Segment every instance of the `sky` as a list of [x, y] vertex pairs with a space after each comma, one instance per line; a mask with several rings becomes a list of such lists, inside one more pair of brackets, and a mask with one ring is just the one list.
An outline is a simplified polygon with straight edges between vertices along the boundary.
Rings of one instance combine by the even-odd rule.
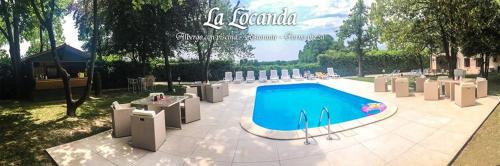
[[[329, 34], [335, 37], [335, 32], [340, 26], [343, 20], [347, 19], [350, 10], [357, 1], [351, 0], [241, 0], [240, 6], [245, 8], [252, 12], [260, 13], [263, 12], [270, 12], [280, 14], [285, 6], [289, 13], [295, 12], [297, 15], [296, 26], [250, 26], [248, 31], [252, 34], [277, 35], [280, 36], [291, 33], [297, 35], [320, 35]], [[288, 60], [294, 60], [298, 59], [298, 52], [302, 49], [305, 44], [305, 40], [261, 40], [257, 41], [251, 41], [250, 44], [256, 48], [252, 51], [256, 60], [263, 61]], [[66, 43], [76, 48], [81, 48], [83, 42], [78, 40], [78, 32], [74, 25], [74, 21], [71, 14], [64, 17], [63, 34]], [[24, 54], [29, 47], [29, 43], [23, 42], [21, 45], [21, 53]], [[365, 4], [369, 6], [375, 0], [365, 0]], [[0, 48], [8, 50], [8, 46], [3, 46]], [[237, 0], [231, 0], [232, 4], [236, 4]]]

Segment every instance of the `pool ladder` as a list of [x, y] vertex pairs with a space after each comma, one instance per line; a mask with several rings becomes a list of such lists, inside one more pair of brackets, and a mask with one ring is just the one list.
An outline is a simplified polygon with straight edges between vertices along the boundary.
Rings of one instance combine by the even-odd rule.
[[323, 113], [325, 113], [326, 111], [327, 115], [327, 121], [328, 119], [327, 128], [327, 140], [331, 140], [333, 139], [330, 134], [331, 132], [330, 128], [331, 122], [331, 118], [329, 110], [325, 107], [323, 107], [322, 111], [321, 109], [320, 118], [318, 124], [318, 126], [320, 126], [323, 118]]
[[310, 144], [309, 140], [308, 127], [308, 120], [306, 112], [305, 112], [303, 108], [300, 112], [298, 126], [299, 129], [302, 121], [303, 116], [304, 117], [305, 127], [305, 140], [304, 144], [308, 145]]
[[[326, 112], [327, 116], [327, 138], [325, 139], [330, 140], [332, 140], [333, 139], [330, 134], [331, 134], [331, 127], [330, 129], [331, 123], [331, 118], [329, 110], [325, 107], [323, 107], [320, 114], [320, 118], [318, 124], [319, 127], [321, 123], [323, 118], [324, 113]], [[300, 112], [298, 126], [298, 128], [300, 128], [302, 120], [304, 117], [305, 129], [305, 140], [304, 144], [308, 145], [310, 144], [309, 140], [308, 127], [308, 120], [307, 115], [304, 109], [303, 108]]]

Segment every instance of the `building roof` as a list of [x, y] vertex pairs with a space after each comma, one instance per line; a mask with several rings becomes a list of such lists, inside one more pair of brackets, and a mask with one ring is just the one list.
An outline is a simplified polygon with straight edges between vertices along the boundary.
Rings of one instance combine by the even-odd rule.
[[[62, 62], [85, 62], [89, 60], [90, 56], [84, 52], [80, 50], [70, 46], [66, 44], [62, 44], [56, 48], [56, 50]], [[53, 57], [51, 52], [49, 49], [48, 51], [44, 51], [24, 58], [23, 61], [38, 62], [49, 61], [53, 62]]]

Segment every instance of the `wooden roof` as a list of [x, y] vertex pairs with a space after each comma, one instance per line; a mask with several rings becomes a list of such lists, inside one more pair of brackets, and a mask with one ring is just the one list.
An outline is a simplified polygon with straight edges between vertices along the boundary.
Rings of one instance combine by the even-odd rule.
[[[66, 44], [64, 44], [57, 47], [56, 50], [61, 61], [64, 62], [85, 62], [89, 60], [90, 56], [84, 52], [80, 50], [70, 46]], [[50, 50], [42, 52], [32, 55], [31, 55], [23, 59], [23, 61], [36, 62], [44, 62], [49, 61], [51, 62], [55, 60], [53, 60], [53, 56]]]

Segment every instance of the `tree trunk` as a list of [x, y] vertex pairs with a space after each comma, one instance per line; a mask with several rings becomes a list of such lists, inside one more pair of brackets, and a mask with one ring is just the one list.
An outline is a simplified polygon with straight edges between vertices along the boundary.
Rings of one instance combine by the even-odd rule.
[[171, 67], [169, 61], [169, 59], [170, 49], [166, 48], [164, 48], [163, 53], [165, 68], [167, 76], [167, 90], [168, 92], [172, 92], [173, 90], [172, 76], [171, 71]]
[[452, 45], [451, 48], [451, 55], [450, 60], [451, 60], [449, 68], [449, 76], [450, 78], [454, 78], [454, 70], [456, 69], [457, 65], [456, 66], [457, 61], [457, 57], [458, 51], [457, 47], [456, 47]]
[[419, 57], [417, 58], [419, 62], [420, 70], [422, 74], [425, 74], [424, 71], [423, 56], [423, 55], [419, 53], [417, 56]]
[[490, 55], [488, 54], [487, 53], [485, 58], [486, 60], [484, 64], [485, 64], [485, 68], [483, 77], [487, 79], [489, 75], [489, 69]]
[[39, 52], [42, 52], [44, 50], [43, 46], [44, 48], [43, 33], [43, 27], [42, 24], [39, 28], [39, 39], [40, 45]]
[[209, 79], [209, 67], [210, 57], [208, 54], [206, 57], [206, 62], [205, 60], [203, 68], [204, 72], [204, 78], [203, 80], [208, 83]]
[[13, 46], [10, 47], [11, 59], [12, 57], [13, 62], [12, 64], [14, 67], [16, 85], [16, 96], [19, 100], [23, 98], [23, 88], [19, 86], [23, 86], [23, 77], [21, 60], [20, 47], [20, 33], [19, 24], [20, 18], [19, 14], [17, 10], [13, 10], [13, 23], [12, 21], [13, 27]]
[[484, 54], [480, 54], [480, 56], [479, 61], [476, 61], [476, 63], [479, 63], [480, 69], [480, 75], [483, 76], [484, 76], [484, 68], [485, 70], [484, 65]]
[[362, 53], [360, 52], [358, 52], [358, 76], [360, 77], [364, 77], [363, 68], [363, 64], [362, 66], [363, 61], [361, 60], [363, 60]]

